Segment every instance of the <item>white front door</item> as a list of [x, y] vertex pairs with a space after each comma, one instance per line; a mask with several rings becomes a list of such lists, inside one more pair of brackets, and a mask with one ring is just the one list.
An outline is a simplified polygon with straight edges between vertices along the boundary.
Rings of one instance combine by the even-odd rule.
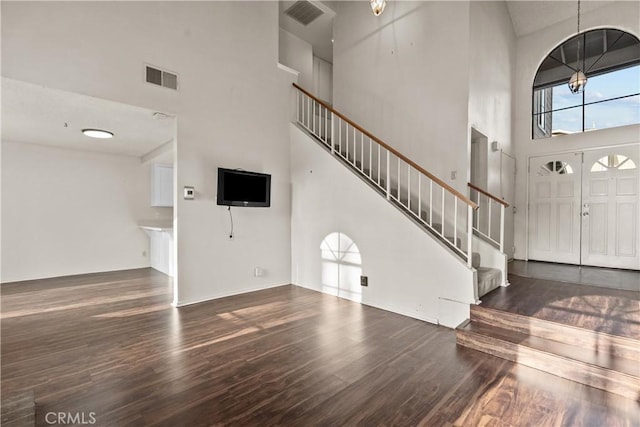
[[640, 166], [640, 145], [630, 146], [590, 151], [584, 153], [583, 183], [582, 190], [582, 264], [607, 267], [640, 269], [640, 231], [638, 210], [639, 206], [639, 198], [640, 176], [638, 166]]
[[529, 170], [529, 259], [535, 260], [576, 264], [580, 264], [581, 212], [581, 173], [582, 153], [573, 153], [530, 158]]

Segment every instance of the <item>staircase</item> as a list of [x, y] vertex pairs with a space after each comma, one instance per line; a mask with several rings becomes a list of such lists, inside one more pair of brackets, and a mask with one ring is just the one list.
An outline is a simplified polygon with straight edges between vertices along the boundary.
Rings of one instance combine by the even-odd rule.
[[[481, 224], [477, 214], [478, 204], [433, 175], [301, 87], [294, 83], [297, 90], [296, 103], [296, 123], [334, 156], [416, 224], [441, 243], [443, 247], [475, 271], [473, 286], [476, 304], [480, 302], [479, 297], [501, 285], [506, 284], [506, 259], [500, 246], [495, 246], [494, 239], [488, 239], [480, 233], [478, 228], [474, 228], [474, 223]], [[503, 239], [504, 222], [500, 220], [502, 227], [497, 241], [501, 244]], [[489, 242], [493, 247], [483, 246], [482, 240]]]
[[540, 370], [577, 382], [636, 400], [640, 402], [640, 339], [632, 339], [517, 314], [480, 306], [471, 306], [471, 320], [456, 330], [458, 344]]

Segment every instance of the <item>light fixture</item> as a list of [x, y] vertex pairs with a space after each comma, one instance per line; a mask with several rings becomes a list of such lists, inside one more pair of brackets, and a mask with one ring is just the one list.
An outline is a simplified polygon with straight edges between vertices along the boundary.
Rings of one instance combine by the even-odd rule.
[[386, 0], [370, 0], [370, 4], [373, 12], [375, 16], [380, 16], [383, 12], [385, 8], [386, 4]]
[[83, 129], [82, 132], [85, 135], [92, 138], [105, 139], [111, 138], [115, 135], [113, 133], [108, 131], [97, 129]]
[[587, 78], [580, 68], [580, 0], [578, 0], [577, 27], [577, 68], [570, 78], [568, 85], [571, 93], [576, 94], [582, 93], [587, 83]]

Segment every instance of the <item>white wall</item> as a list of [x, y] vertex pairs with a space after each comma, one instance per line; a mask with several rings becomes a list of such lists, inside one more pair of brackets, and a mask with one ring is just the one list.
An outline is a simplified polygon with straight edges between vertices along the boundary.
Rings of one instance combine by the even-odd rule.
[[171, 218], [171, 209], [149, 207], [150, 176], [147, 169], [137, 157], [110, 155], [3, 141], [2, 146], [2, 273], [1, 281], [6, 282], [95, 272], [149, 267], [148, 238], [137, 225], [141, 218]]
[[303, 40], [295, 35], [279, 28], [279, 62], [284, 65], [293, 69], [300, 73], [298, 83], [308, 90], [312, 89], [314, 69], [313, 49], [311, 44]]
[[[466, 192], [468, 161], [468, 138], [469, 22], [469, 2], [407, 2], [393, 1], [388, 3], [385, 12], [377, 18], [360, 2], [337, 2], [338, 12], [334, 22], [334, 104], [336, 108], [386, 142], [462, 192]], [[455, 169], [458, 173], [457, 179], [452, 181], [449, 174]]]
[[312, 93], [321, 99], [331, 104], [333, 101], [333, 65], [330, 63], [314, 55], [313, 58], [313, 76]]
[[[492, 141], [497, 141], [501, 149], [509, 154], [514, 155], [511, 136], [511, 97], [513, 73], [515, 68], [515, 47], [516, 39], [511, 20], [505, 3], [496, 1], [475, 1], [470, 3], [469, 121], [469, 125], [487, 137], [489, 147]], [[495, 195], [500, 195], [500, 151], [492, 152], [489, 148], [487, 159], [487, 190]]]
[[362, 259], [362, 274], [369, 277], [369, 286], [363, 289], [362, 303], [420, 319], [453, 327], [469, 316], [469, 304], [474, 302], [473, 277], [474, 272], [394, 207], [382, 196], [367, 185], [292, 123], [291, 127], [292, 191], [292, 283], [320, 291], [322, 280], [320, 244], [332, 232], [344, 233], [354, 240], [360, 251]]
[[[554, 48], [567, 39], [575, 35], [575, 19], [571, 18], [534, 33], [522, 37], [517, 40], [516, 78], [514, 90], [514, 139], [517, 159], [516, 192], [516, 205], [519, 211], [515, 216], [515, 258], [525, 259], [527, 246], [527, 167], [529, 157], [562, 152], [576, 151], [606, 146], [631, 143], [640, 141], [640, 125], [635, 125], [543, 139], [531, 140], [531, 113], [532, 85], [538, 66]], [[640, 37], [640, 2], [613, 2], [605, 6], [581, 15], [581, 29], [585, 31], [591, 29], [605, 27], [621, 29]]]
[[[178, 303], [183, 304], [290, 282], [290, 216], [288, 124], [291, 75], [278, 69], [278, 3], [270, 2], [2, 2], [2, 72], [4, 76], [156, 110], [177, 114], [176, 167], [178, 194], [186, 184], [196, 187], [196, 200], [188, 201], [178, 197], [174, 211], [177, 219], [178, 265], [177, 285]], [[228, 240], [228, 211], [215, 205], [216, 173], [219, 166], [272, 173], [272, 207], [268, 209], [234, 209], [235, 240]], [[143, 63], [150, 63], [177, 72], [179, 76], [179, 92], [172, 91], [143, 83]], [[251, 277], [255, 266], [263, 267], [267, 273], [261, 278]], [[87, 16], [100, 16], [96, 21]]]

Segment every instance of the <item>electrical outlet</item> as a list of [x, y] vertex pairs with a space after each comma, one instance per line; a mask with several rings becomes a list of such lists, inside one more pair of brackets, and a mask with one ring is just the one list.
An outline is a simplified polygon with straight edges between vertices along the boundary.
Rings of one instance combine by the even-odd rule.
[[360, 280], [362, 288], [363, 287], [368, 287], [368, 277], [366, 276], [360, 276]]
[[254, 277], [260, 277], [264, 276], [265, 272], [265, 271], [263, 268], [259, 267], [255, 267], [254, 270]]
[[457, 175], [457, 171], [451, 171], [451, 180], [456, 180]]

